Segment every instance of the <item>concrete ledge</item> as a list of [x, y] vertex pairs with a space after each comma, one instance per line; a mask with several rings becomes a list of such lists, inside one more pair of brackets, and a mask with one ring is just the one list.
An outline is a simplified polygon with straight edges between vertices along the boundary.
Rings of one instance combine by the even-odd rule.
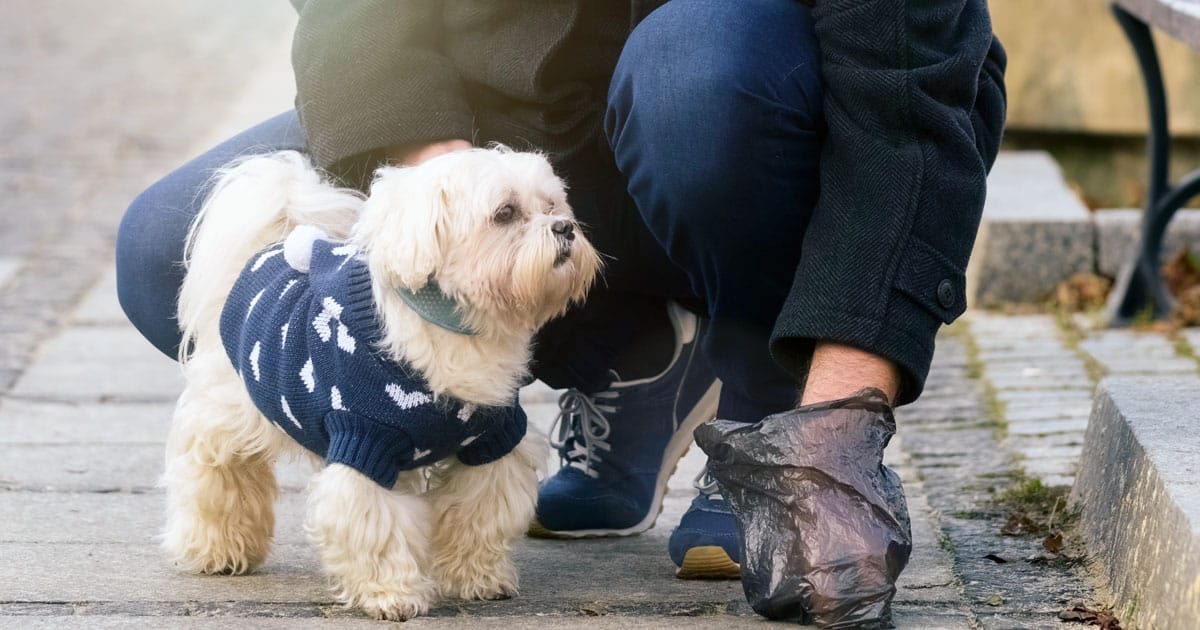
[[1094, 246], [1094, 226], [1089, 212], [1065, 183], [1058, 165], [1047, 152], [1001, 152], [988, 179], [988, 193], [981, 225], [967, 272], [969, 303], [977, 307], [996, 306], [1005, 303], [1038, 301], [1051, 294], [1062, 280], [1078, 272], [1092, 271], [1095, 265]]
[[1122, 377], [1105, 379], [1098, 388], [1072, 499], [1081, 509], [1080, 529], [1093, 559], [1115, 597], [1114, 605], [1123, 621], [1136, 628], [1194, 628], [1200, 616], [1200, 445], [1196, 422], [1200, 401], [1200, 379], [1193, 377], [1157, 378]]
[[[994, 307], [1012, 303], [1038, 302], [1053, 294], [1058, 284], [1078, 272], [1094, 272], [1116, 278], [1135, 252], [1141, 237], [1142, 210], [1133, 209], [1111, 209], [1089, 212], [1067, 185], [1056, 162], [1048, 153], [1037, 151], [1001, 152], [988, 179], [988, 197], [967, 273], [968, 303], [974, 307]], [[1169, 255], [1187, 246], [1200, 250], [1200, 210], [1184, 209], [1176, 214], [1169, 227], [1163, 249], [1164, 255]]]
[[[1097, 269], [1099, 273], [1115, 278], [1124, 266], [1136, 252], [1141, 237], [1142, 211], [1137, 209], [1107, 209], [1094, 212], [1097, 243]], [[1185, 247], [1195, 248], [1200, 242], [1200, 209], [1181, 209], [1174, 216], [1168, 228], [1162, 249], [1164, 256], [1168, 256]]]

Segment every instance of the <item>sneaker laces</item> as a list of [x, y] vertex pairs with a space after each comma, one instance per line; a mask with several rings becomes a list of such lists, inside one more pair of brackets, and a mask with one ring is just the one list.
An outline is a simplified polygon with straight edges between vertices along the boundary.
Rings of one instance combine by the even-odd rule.
[[606, 441], [611, 429], [607, 415], [618, 411], [616, 406], [598, 402], [594, 399], [616, 398], [617, 393], [609, 391], [589, 396], [575, 389], [568, 389], [560, 396], [559, 403], [560, 412], [550, 430], [550, 445], [559, 450], [561, 463], [579, 470], [593, 478], [599, 477], [594, 465], [603, 461], [597, 451], [611, 451], [611, 445]]
[[693, 487], [697, 489], [701, 494], [712, 500], [724, 501], [723, 496], [721, 493], [719, 486], [715, 478], [711, 475], [706, 465], [695, 478], [693, 482]]

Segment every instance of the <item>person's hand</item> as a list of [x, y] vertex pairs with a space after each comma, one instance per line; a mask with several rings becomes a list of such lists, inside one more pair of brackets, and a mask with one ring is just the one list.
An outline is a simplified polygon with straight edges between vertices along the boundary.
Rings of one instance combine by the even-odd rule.
[[414, 166], [436, 156], [451, 152], [473, 148], [473, 146], [469, 141], [461, 139], [450, 139], [424, 144], [416, 144], [398, 145], [391, 147], [387, 150], [387, 157], [388, 161], [404, 166]]

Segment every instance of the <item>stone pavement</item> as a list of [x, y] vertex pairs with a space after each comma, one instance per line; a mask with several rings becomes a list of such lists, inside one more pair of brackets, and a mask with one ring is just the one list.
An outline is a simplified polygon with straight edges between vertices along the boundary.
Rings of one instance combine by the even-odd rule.
[[[157, 550], [154, 539], [162, 518], [163, 495], [155, 486], [171, 404], [181, 385], [176, 365], [149, 347], [128, 325], [115, 302], [115, 284], [111, 271], [89, 292], [0, 400], [0, 541], [0, 627], [201, 626], [232, 621], [265, 627], [299, 625], [342, 626], [369, 622], [334, 605], [300, 527], [303, 488], [309, 472], [299, 465], [283, 465], [278, 537], [272, 559], [253, 576], [195, 577], [174, 571]], [[999, 536], [1006, 512], [994, 499], [1024, 474], [1066, 484], [1073, 473], [1097, 362], [1109, 359], [1104, 349], [1121, 345], [1128, 365], [1196, 370], [1196, 363], [1180, 341], [1134, 331], [1084, 333], [1051, 316], [1017, 316], [972, 312], [941, 336], [927, 392], [919, 403], [898, 411], [900, 434], [889, 450], [888, 461], [905, 478], [917, 546], [896, 598], [897, 623], [901, 628], [968, 628], [1061, 627], [1055, 616], [1070, 600], [1096, 598], [1095, 592], [1072, 563], [1040, 562], [1040, 538]], [[742, 600], [738, 584], [677, 581], [665, 552], [667, 536], [692, 496], [691, 481], [704, 462], [695, 448], [679, 466], [658, 525], [645, 535], [627, 539], [576, 541], [523, 541], [517, 556], [523, 575], [523, 595], [505, 603], [446, 602], [414, 626], [476, 625], [653, 627], [760, 624]], [[523, 397], [535, 424], [546, 430], [556, 411], [554, 392], [534, 386]]]
[[[163, 496], [154, 484], [162, 466], [162, 445], [173, 399], [182, 385], [175, 364], [149, 347], [128, 325], [115, 302], [115, 285], [109, 273], [75, 311], [66, 326], [47, 342], [0, 403], [0, 523], [7, 523], [0, 531], [0, 628], [69, 623], [204, 626], [204, 617], [242, 618], [239, 622], [273, 624], [267, 616], [331, 625], [356, 624], [360, 616], [335, 606], [301, 530], [302, 490], [309, 473], [302, 464], [283, 465], [278, 535], [271, 561], [253, 575], [241, 577], [200, 577], [176, 573], [154, 546], [162, 518]], [[710, 622], [724, 626], [759, 624], [744, 602], [737, 582], [685, 582], [674, 579], [665, 540], [695, 492], [690, 484], [704, 462], [695, 448], [679, 467], [657, 526], [645, 535], [624, 539], [577, 541], [523, 541], [518, 554], [524, 592], [511, 602], [448, 602], [414, 625], [452, 626], [492, 621], [529, 626], [597, 625], [593, 616], [622, 618], [621, 626], [642, 627]], [[902, 448], [893, 448], [888, 456], [907, 481], [917, 547], [897, 598], [897, 618], [902, 628], [959, 628], [971, 625], [971, 611], [962, 602], [951, 556], [942, 546], [939, 526], [924, 496], [914, 467]], [[546, 431], [557, 410], [554, 392], [534, 386], [523, 397], [534, 423]]]
[[[301, 530], [302, 489], [309, 473], [301, 465], [283, 465], [279, 531], [272, 559], [253, 576], [201, 577], [176, 573], [154, 546], [164, 499], [155, 486], [171, 404], [181, 385], [176, 365], [149, 347], [127, 324], [116, 303], [111, 271], [81, 302], [0, 401], [0, 524], [0, 627], [199, 626], [230, 622], [267, 627], [356, 625], [367, 621], [334, 605]], [[1040, 538], [999, 536], [1005, 513], [994, 499], [1025, 472], [1053, 483], [1069, 481], [1083, 428], [1089, 373], [1075, 347], [1107, 347], [1123, 337], [1125, 345], [1153, 355], [1167, 342], [1157, 335], [1103, 332], [1075, 342], [1052, 316], [1012, 316], [973, 311], [941, 337], [927, 392], [920, 402], [897, 412], [901, 432], [887, 456], [905, 480], [917, 544], [897, 595], [897, 622], [901, 628], [968, 628], [1061, 627], [1055, 616], [1071, 600], [1096, 598], [1094, 591], [1070, 563], [1039, 563]], [[509, 602], [446, 602], [414, 626], [515, 625], [522, 627], [606, 626], [647, 627], [761, 624], [743, 602], [738, 584], [677, 581], [665, 552], [667, 536], [692, 496], [691, 481], [703, 463], [695, 448], [680, 465], [657, 526], [642, 537], [579, 541], [523, 541], [517, 556], [523, 575], [523, 595]], [[554, 392], [534, 386], [523, 396], [534, 422], [545, 431], [555, 414]]]

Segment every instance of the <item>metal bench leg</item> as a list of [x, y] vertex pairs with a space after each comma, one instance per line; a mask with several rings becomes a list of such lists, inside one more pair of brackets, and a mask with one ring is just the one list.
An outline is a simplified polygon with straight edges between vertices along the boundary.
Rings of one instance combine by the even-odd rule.
[[1113, 4], [1112, 10], [1136, 54], [1145, 86], [1150, 123], [1150, 131], [1148, 140], [1149, 180], [1140, 246], [1136, 259], [1123, 271], [1110, 302], [1110, 322], [1114, 325], [1126, 325], [1146, 313], [1157, 319], [1169, 314], [1174, 303], [1160, 276], [1161, 250], [1164, 233], [1175, 211], [1200, 189], [1196, 180], [1190, 180], [1173, 191], [1168, 182], [1170, 143], [1166, 98], [1156, 50], [1149, 27], [1137, 17]]

